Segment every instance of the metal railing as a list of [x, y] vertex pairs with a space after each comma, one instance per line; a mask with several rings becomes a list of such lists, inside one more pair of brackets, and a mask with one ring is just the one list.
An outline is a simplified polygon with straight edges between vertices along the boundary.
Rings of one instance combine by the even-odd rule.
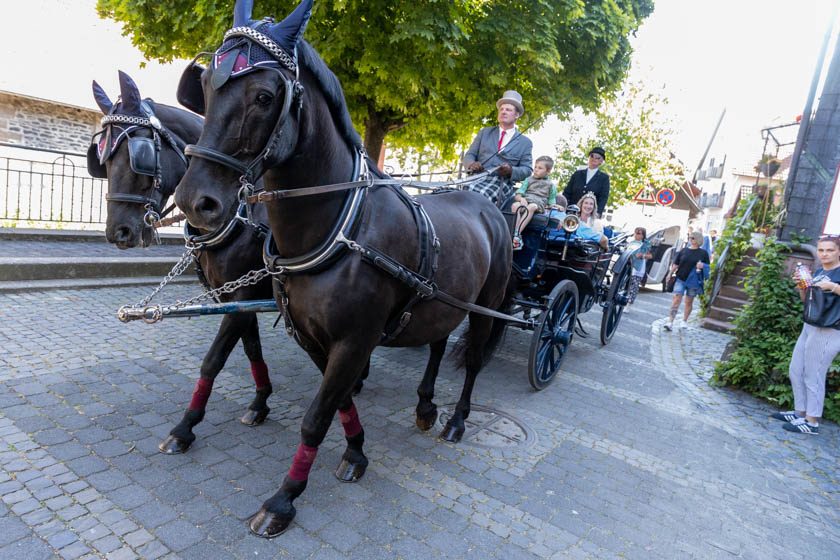
[[[37, 149], [3, 143], [0, 158], [0, 220], [20, 225], [36, 222], [72, 224], [104, 224], [106, 217], [105, 194], [107, 190], [107, 181], [90, 177], [87, 171], [84, 154], [43, 149]], [[32, 160], [5, 155], [13, 150], [5, 149], [28, 150], [33, 152]]]
[[728, 240], [716, 261], [715, 276], [712, 280], [712, 288], [708, 300], [708, 305], [710, 306], [719, 293], [723, 283], [725, 275], [724, 269], [729, 256], [733, 240], [739, 237], [746, 225], [750, 220], [752, 214], [760, 198], [755, 195], [750, 202], [744, 214], [738, 222], [732, 235]]

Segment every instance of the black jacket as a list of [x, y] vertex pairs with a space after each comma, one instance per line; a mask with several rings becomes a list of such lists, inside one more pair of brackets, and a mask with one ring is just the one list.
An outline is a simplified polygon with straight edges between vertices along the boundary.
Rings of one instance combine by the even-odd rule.
[[586, 182], [587, 169], [581, 169], [573, 173], [562, 195], [567, 199], [567, 204], [578, 204], [578, 202], [585, 192], [591, 191], [595, 195], [597, 202], [597, 211], [600, 217], [603, 215], [608, 199], [610, 191], [610, 182], [609, 175], [599, 169], [593, 176], [588, 185]]

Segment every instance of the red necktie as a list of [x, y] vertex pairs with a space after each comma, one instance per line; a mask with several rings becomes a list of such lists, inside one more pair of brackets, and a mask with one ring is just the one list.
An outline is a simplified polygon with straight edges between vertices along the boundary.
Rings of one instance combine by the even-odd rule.
[[502, 145], [506, 132], [507, 131], [503, 130], [501, 132], [500, 138], [498, 142], [497, 151], [500, 151], [502, 147]]

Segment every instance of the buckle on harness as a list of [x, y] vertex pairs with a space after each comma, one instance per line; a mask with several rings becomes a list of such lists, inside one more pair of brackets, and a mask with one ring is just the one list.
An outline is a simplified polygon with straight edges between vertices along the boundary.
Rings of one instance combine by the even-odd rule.
[[399, 325], [400, 329], [404, 329], [408, 324], [412, 318], [412, 314], [409, 312], [404, 312], [401, 317], [399, 321]]

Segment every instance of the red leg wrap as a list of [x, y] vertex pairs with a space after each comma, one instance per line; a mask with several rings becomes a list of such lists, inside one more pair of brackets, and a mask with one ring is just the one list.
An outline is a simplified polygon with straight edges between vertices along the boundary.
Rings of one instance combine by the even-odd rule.
[[288, 473], [289, 478], [298, 481], [304, 481], [308, 479], [309, 472], [317, 455], [318, 447], [311, 447], [301, 443], [293, 459], [293, 462]]
[[213, 385], [213, 379], [203, 378], [198, 378], [189, 407], [190, 410], [204, 410], [211, 393]]
[[346, 411], [339, 411], [339, 417], [347, 437], [353, 437], [363, 430], [360, 423], [357, 411], [355, 405], [351, 405]]
[[259, 390], [270, 387], [271, 383], [269, 378], [267, 365], [261, 361], [259, 362], [251, 362], [251, 371], [257, 390]]

